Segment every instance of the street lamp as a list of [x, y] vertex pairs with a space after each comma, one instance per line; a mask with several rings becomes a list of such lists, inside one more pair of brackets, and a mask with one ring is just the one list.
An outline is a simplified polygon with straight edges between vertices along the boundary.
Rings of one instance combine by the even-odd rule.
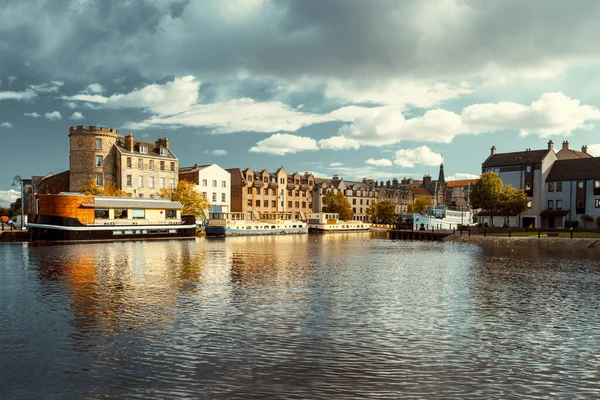
[[13, 179], [12, 187], [16, 187], [17, 186], [14, 182], [18, 182], [20, 186], [21, 190], [21, 216], [20, 229], [23, 230], [24, 226], [24, 202], [23, 185], [22, 178], [18, 175], [16, 175]]

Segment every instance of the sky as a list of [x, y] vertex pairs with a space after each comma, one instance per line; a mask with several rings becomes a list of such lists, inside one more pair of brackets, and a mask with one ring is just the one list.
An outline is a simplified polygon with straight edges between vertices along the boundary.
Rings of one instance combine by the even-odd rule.
[[493, 144], [502, 152], [545, 148], [550, 138], [559, 146], [566, 139], [578, 151], [585, 143], [591, 154], [600, 156], [599, 128], [600, 112], [600, 1], [567, 1], [371, 0], [242, 0], [214, 1], [150, 0], [128, 1], [78, 0], [0, 0], [0, 133], [3, 145], [0, 161], [0, 204], [5, 206], [19, 197], [19, 188], [10, 187], [14, 177], [58, 173], [68, 169], [69, 127], [75, 125], [107, 126], [149, 142], [166, 136], [181, 166], [215, 163], [225, 168], [278, 169], [282, 164], [289, 173], [309, 171], [322, 178], [337, 174], [347, 180], [436, 177], [442, 161], [447, 179], [476, 178]]

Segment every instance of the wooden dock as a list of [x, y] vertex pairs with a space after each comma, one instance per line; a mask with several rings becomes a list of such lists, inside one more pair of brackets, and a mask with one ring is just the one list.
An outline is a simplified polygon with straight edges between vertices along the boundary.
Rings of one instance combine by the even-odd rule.
[[440, 241], [444, 238], [454, 233], [452, 231], [444, 230], [435, 231], [429, 230], [425, 231], [417, 230], [389, 230], [390, 239], [395, 240], [408, 240], [431, 241]]

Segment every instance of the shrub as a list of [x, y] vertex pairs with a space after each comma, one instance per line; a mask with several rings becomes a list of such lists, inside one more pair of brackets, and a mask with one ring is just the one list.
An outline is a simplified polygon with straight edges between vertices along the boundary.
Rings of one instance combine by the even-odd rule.
[[584, 214], [580, 217], [581, 219], [585, 224], [585, 222], [589, 222], [593, 221], [593, 217], [587, 214]]
[[579, 222], [575, 220], [576, 221], [565, 221], [565, 228], [578, 228]]

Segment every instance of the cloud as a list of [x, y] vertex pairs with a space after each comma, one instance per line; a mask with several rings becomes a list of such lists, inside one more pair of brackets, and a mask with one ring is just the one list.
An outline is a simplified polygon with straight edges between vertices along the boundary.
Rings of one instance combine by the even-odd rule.
[[51, 82], [38, 85], [30, 85], [29, 87], [36, 92], [41, 93], [53, 93], [58, 92], [63, 85], [64, 85], [64, 81], [51, 81]]
[[346, 149], [355, 149], [355, 150], [360, 148], [360, 142], [354, 139], [350, 139], [342, 136], [335, 136], [333, 137], [319, 140], [319, 145], [321, 149], [343, 150]]
[[63, 119], [62, 118], [62, 116], [60, 112], [59, 111], [55, 111], [53, 112], [48, 112], [44, 114], [44, 117], [49, 120], [54, 121]]
[[8, 100], [27, 101], [31, 100], [38, 96], [36, 92], [30, 89], [26, 89], [26, 90], [21, 92], [9, 91], [0, 91], [0, 100]]
[[5, 128], [11, 128], [14, 126], [11, 123], [7, 122], [2, 122], [1, 124], [0, 122], [0, 127]]
[[369, 159], [364, 163], [371, 165], [381, 167], [388, 167], [393, 165], [392, 161], [391, 161], [387, 159]]
[[93, 103], [97, 104], [100, 108], [142, 108], [163, 115], [170, 115], [182, 112], [188, 110], [191, 106], [197, 102], [200, 83], [194, 76], [184, 76], [173, 80], [164, 84], [152, 84], [125, 94], [114, 94], [108, 97], [103, 96], [99, 94], [93, 94], [85, 93], [62, 97], [63, 100]]
[[227, 154], [227, 151], [222, 149], [216, 149], [211, 152], [211, 154], [214, 156], [223, 156]]
[[88, 93], [96, 94], [100, 94], [104, 92], [105, 90], [103, 86], [101, 84], [97, 83], [93, 83], [89, 85], [88, 85], [84, 91]]
[[12, 86], [12, 85], [17, 79], [18, 78], [13, 75], [11, 75], [7, 78], [8, 82], [8, 85], [9, 87]]
[[295, 135], [278, 133], [256, 143], [256, 145], [250, 149], [250, 152], [259, 153], [265, 153], [277, 155], [284, 155], [290, 153], [294, 153], [311, 150], [317, 150], [318, 148], [316, 140], [308, 137], [295, 136]]
[[11, 189], [7, 190], [0, 190], [0, 205], [7, 207], [21, 197], [20, 191], [19, 191]]
[[76, 102], [67, 102], [63, 105], [68, 108], [73, 109], [77, 108], [78, 106]]
[[417, 164], [431, 166], [436, 166], [441, 164], [443, 160], [441, 154], [435, 153], [425, 145], [412, 149], [403, 149], [396, 151], [395, 156], [394, 164], [404, 167], [413, 168]]
[[343, 163], [339, 162], [334, 162], [330, 164], [329, 167], [339, 167], [344, 165]]
[[592, 145], [588, 145], [588, 147], [587, 152], [594, 157], [600, 157], [600, 144], [590, 144]]
[[478, 179], [479, 175], [468, 173], [457, 173], [453, 175], [446, 177], [446, 181], [469, 180], [474, 179]]
[[41, 116], [40, 114], [36, 112], [31, 112], [33, 113], [24, 113], [23, 115], [26, 117], [36, 118], [40, 118]]
[[85, 118], [83, 114], [80, 112], [74, 112], [69, 118], [69, 119], [74, 120], [81, 120]]

